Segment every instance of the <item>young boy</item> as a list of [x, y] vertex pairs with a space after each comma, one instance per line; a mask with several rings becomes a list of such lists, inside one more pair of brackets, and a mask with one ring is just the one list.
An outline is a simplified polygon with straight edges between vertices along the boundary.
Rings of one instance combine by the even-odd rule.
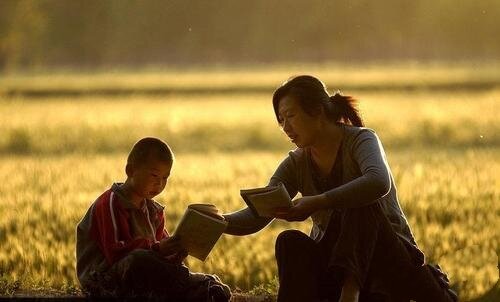
[[127, 159], [126, 172], [127, 178], [124, 183], [115, 183], [94, 202], [78, 225], [76, 250], [78, 278], [84, 290], [92, 295], [125, 297], [138, 296], [160, 297], [172, 301], [228, 301], [231, 295], [229, 289], [217, 276], [190, 272], [182, 263], [187, 254], [180, 245], [178, 238], [171, 237], [164, 227], [164, 207], [151, 199], [164, 191], [174, 160], [173, 153], [166, 143], [156, 138], [143, 138], [134, 145]]

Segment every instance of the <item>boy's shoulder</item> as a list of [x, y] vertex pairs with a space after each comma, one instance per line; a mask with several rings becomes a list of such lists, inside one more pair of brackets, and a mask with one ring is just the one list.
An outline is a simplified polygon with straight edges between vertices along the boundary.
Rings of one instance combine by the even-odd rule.
[[94, 200], [90, 205], [87, 211], [83, 217], [80, 221], [77, 226], [78, 229], [90, 229], [94, 215], [95, 215], [96, 211], [102, 211], [106, 208], [106, 204], [105, 203], [110, 200], [111, 193], [111, 189], [109, 189], [105, 191]]
[[110, 188], [109, 188], [97, 197], [93, 203], [93, 205], [101, 204], [105, 202], [110, 200], [111, 198], [112, 193], [113, 195], [113, 190]]
[[107, 207], [109, 207], [110, 202], [112, 199], [113, 192], [112, 188], [109, 188], [98, 196], [91, 204], [88, 210], [95, 211], [97, 208], [99, 212], [103, 210]]

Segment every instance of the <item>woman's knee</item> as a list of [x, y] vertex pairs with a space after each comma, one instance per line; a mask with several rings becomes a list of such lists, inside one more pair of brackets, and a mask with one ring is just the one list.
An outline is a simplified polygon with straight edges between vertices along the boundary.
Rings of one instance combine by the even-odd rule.
[[305, 240], [310, 240], [310, 237], [300, 231], [296, 230], [287, 230], [282, 232], [278, 235], [278, 236], [276, 240], [276, 246], [280, 245], [284, 245], [292, 243], [292, 244], [298, 242]]
[[284, 250], [302, 250], [306, 248], [306, 247], [315, 243], [310, 237], [303, 233], [297, 230], [287, 230], [280, 233], [276, 239], [275, 248], [276, 255], [280, 254]]

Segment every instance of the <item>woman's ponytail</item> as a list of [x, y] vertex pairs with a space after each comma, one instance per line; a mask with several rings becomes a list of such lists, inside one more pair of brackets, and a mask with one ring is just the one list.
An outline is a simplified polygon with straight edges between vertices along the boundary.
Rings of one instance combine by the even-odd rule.
[[344, 123], [359, 127], [365, 126], [356, 107], [357, 101], [350, 96], [344, 96], [339, 91], [330, 96], [324, 83], [315, 77], [308, 75], [300, 75], [290, 79], [277, 88], [273, 95], [273, 106], [277, 121], [281, 123], [278, 110], [281, 99], [289, 95], [295, 97], [304, 111], [311, 116], [318, 116], [322, 110], [331, 121]]
[[337, 121], [341, 121], [346, 124], [348, 124], [359, 127], [363, 127], [364, 125], [363, 121], [356, 106], [357, 101], [353, 97], [349, 96], [344, 96], [338, 90], [336, 93], [329, 97], [330, 101], [328, 107], [332, 108], [328, 112], [332, 119]]

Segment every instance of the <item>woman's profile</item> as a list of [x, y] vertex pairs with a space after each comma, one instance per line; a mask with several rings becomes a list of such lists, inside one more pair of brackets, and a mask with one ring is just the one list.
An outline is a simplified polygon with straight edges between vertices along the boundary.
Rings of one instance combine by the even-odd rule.
[[[446, 277], [437, 266], [426, 265], [423, 252], [418, 248], [407, 220], [400, 206], [394, 181], [380, 140], [374, 131], [365, 127], [355, 105], [355, 99], [337, 93], [330, 95], [322, 82], [313, 76], [303, 75], [292, 78], [275, 90], [272, 102], [277, 121], [285, 133], [297, 147], [286, 156], [270, 178], [269, 185], [283, 184], [292, 198], [301, 192], [302, 197], [295, 200], [293, 207], [287, 210], [276, 209], [275, 218], [301, 222], [311, 216], [313, 225], [309, 236], [297, 230], [286, 230], [277, 237], [275, 248], [279, 279], [278, 302], [309, 301], [435, 301], [452, 301], [457, 299], [450, 289]], [[226, 234], [245, 235], [259, 231], [274, 218], [255, 217], [248, 207], [239, 211], [223, 215], [229, 223]]]

